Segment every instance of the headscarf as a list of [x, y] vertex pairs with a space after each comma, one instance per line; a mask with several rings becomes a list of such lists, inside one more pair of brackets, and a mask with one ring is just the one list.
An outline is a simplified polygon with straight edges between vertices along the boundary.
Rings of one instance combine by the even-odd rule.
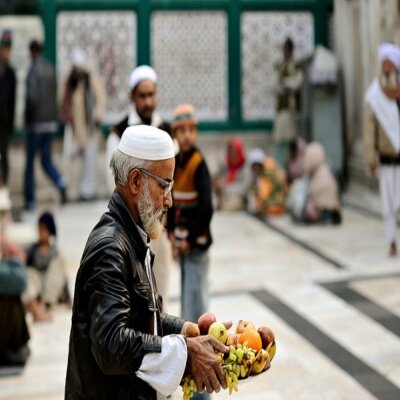
[[316, 142], [312, 142], [306, 146], [304, 157], [304, 170], [306, 174], [308, 174], [310, 180], [309, 195], [310, 198], [317, 208], [321, 211], [324, 209], [333, 210], [333, 209], [340, 210], [340, 205], [336, 181], [329, 167], [326, 162], [325, 151], [322, 145]]
[[382, 43], [378, 48], [378, 58], [381, 63], [385, 60], [387, 59], [392, 62], [398, 71], [400, 71], [400, 48], [397, 46], [391, 43]]
[[239, 170], [244, 165], [245, 161], [245, 151], [244, 146], [241, 140], [237, 138], [232, 138], [228, 143], [228, 148], [230, 147], [236, 154], [236, 160], [232, 160], [232, 159], [229, 155], [229, 150], [227, 153], [226, 158], [226, 162], [228, 170], [226, 177], [226, 182], [231, 183], [235, 181]]

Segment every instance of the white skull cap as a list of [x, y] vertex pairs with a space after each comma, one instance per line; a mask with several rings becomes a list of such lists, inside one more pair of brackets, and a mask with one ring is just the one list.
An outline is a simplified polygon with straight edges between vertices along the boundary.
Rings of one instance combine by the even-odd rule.
[[153, 161], [170, 159], [175, 157], [174, 145], [172, 139], [168, 133], [160, 129], [146, 125], [139, 125], [126, 128], [121, 138], [118, 148], [121, 152], [129, 156], [139, 159]]

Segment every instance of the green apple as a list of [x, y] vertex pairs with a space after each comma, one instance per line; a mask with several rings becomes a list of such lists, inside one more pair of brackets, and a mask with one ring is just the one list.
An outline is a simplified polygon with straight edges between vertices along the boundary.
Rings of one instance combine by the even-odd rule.
[[216, 321], [210, 325], [208, 333], [218, 340], [224, 344], [225, 344], [228, 337], [228, 332], [224, 324], [220, 322]]

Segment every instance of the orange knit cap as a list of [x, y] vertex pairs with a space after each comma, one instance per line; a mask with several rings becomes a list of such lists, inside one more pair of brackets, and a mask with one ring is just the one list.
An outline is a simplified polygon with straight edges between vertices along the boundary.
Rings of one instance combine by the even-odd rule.
[[176, 107], [173, 113], [172, 129], [174, 129], [181, 124], [190, 122], [196, 125], [197, 125], [198, 121], [196, 116], [194, 107], [192, 105], [188, 104], [184, 104]]

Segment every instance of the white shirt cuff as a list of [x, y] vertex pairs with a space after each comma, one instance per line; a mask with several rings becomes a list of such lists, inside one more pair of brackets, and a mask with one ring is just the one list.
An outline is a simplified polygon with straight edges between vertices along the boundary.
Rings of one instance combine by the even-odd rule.
[[164, 395], [170, 395], [177, 389], [182, 379], [186, 365], [187, 357], [187, 349], [185, 341], [182, 335], [169, 335], [162, 338], [162, 349], [161, 353], [149, 353], [144, 356], [142, 363], [139, 369], [136, 373], [137, 377], [148, 383], [153, 388]]

